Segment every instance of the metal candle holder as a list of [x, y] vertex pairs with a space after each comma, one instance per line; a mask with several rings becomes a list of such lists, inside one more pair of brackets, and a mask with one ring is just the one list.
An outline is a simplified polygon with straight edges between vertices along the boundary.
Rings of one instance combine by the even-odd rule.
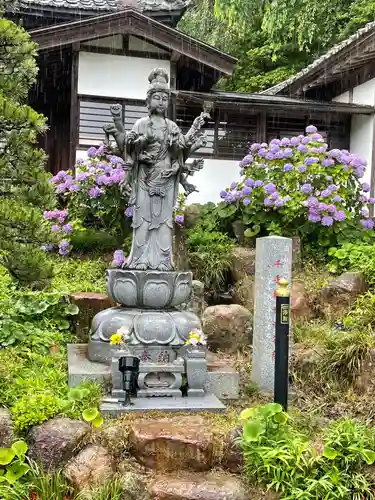
[[119, 370], [122, 374], [123, 378], [123, 389], [125, 393], [125, 396], [123, 404], [125, 406], [129, 406], [133, 404], [130, 397], [134, 391], [136, 387], [136, 382], [138, 377], [139, 371], [139, 367], [140, 361], [138, 357], [132, 356], [124, 356], [119, 359]]

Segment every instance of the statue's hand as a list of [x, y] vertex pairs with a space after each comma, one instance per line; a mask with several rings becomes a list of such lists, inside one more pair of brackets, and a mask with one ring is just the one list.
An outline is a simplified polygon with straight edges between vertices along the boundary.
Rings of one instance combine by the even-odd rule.
[[195, 146], [197, 146], [197, 148], [204, 147], [207, 145], [207, 136], [203, 134], [197, 139], [197, 140], [194, 145]]
[[204, 165], [204, 160], [203, 158], [199, 158], [199, 159], [193, 161], [191, 165], [189, 165], [189, 169], [190, 171], [194, 172], [202, 170], [202, 169]]
[[198, 130], [204, 125], [205, 121], [207, 118], [207, 113], [203, 113], [203, 111], [198, 117], [197, 116], [193, 122], [193, 127]]
[[115, 104], [110, 106], [110, 112], [113, 118], [116, 119], [120, 119], [122, 114], [122, 105], [120, 104]]
[[118, 130], [114, 123], [110, 123], [103, 126], [103, 128], [104, 132], [108, 135], [114, 135], [119, 132], [118, 131]]
[[126, 138], [128, 143], [131, 144], [135, 143], [138, 137], [138, 134], [134, 131], [133, 130], [128, 133]]
[[119, 185], [121, 194], [128, 196], [130, 196], [132, 191], [132, 189], [127, 179], [126, 178], [122, 181], [121, 181]]
[[162, 171], [161, 173], [161, 177], [164, 178], [168, 178], [172, 176], [172, 175], [176, 173], [175, 172], [173, 169], [169, 169], [169, 170]]
[[184, 185], [185, 195], [188, 196], [194, 192], [199, 192], [194, 185], [189, 183], [185, 183]]
[[156, 141], [156, 137], [154, 133], [148, 127], [145, 137], [145, 139], [148, 144], [152, 144]]

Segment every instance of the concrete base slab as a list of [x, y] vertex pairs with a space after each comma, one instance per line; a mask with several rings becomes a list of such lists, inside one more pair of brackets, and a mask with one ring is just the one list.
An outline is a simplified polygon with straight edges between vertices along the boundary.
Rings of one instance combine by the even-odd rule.
[[109, 385], [111, 382], [111, 375], [110, 366], [100, 363], [89, 361], [87, 356], [88, 344], [68, 344], [67, 348], [68, 360], [68, 383], [69, 387], [74, 387], [85, 381], [94, 381], [100, 384]]
[[156, 397], [142, 398], [132, 398], [131, 402], [134, 403], [130, 406], [125, 406], [115, 398], [105, 397], [100, 407], [101, 415], [108, 417], [117, 417], [125, 413], [134, 412], [156, 411], [183, 412], [199, 412], [206, 411], [220, 413], [225, 413], [226, 408], [214, 394], [209, 394], [202, 397], [166, 397], [160, 398]]
[[[85, 381], [93, 381], [108, 386], [111, 384], [111, 368], [107, 364], [90, 361], [87, 356], [88, 344], [69, 344], [67, 349], [68, 351], [68, 382], [70, 387], [74, 387]], [[211, 393], [221, 400], [234, 400], [239, 398], [239, 374], [231, 367], [227, 365], [222, 361], [218, 361], [213, 353], [207, 353], [207, 368], [208, 366], [207, 380], [204, 388], [206, 393]]]

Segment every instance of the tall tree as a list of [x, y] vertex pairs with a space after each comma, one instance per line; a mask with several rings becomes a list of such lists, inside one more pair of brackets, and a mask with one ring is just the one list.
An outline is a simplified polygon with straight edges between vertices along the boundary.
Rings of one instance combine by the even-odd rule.
[[44, 152], [37, 147], [37, 136], [46, 131], [46, 119], [25, 104], [30, 87], [35, 81], [37, 73], [36, 58], [36, 46], [25, 31], [4, 17], [5, 3], [0, 4], [0, 185], [0, 263], [5, 266], [16, 280], [22, 284], [34, 283], [40, 285], [50, 278], [52, 273], [51, 264], [40, 247], [50, 236], [49, 231], [43, 220], [43, 209], [53, 206], [55, 199], [52, 186], [48, 182], [49, 177], [44, 168], [46, 158]]
[[251, 92], [258, 91], [273, 85], [297, 72], [336, 43], [346, 38], [375, 17], [375, 0], [229, 0], [215, 0], [213, 12], [208, 8], [212, 0], [196, 0], [194, 7], [187, 11], [179, 25], [180, 29], [231, 53], [238, 58], [237, 68], [233, 76], [220, 84], [224, 89]]

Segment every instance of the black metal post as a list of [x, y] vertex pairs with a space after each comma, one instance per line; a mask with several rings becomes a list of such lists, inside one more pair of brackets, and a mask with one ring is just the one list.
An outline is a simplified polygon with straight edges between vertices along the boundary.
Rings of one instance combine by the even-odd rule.
[[275, 336], [275, 368], [274, 391], [274, 402], [281, 404], [286, 412], [287, 411], [288, 401], [289, 364], [289, 340], [290, 318], [290, 294], [287, 280], [280, 280], [279, 287], [276, 291], [276, 313]]
[[119, 359], [119, 370], [122, 374], [123, 378], [123, 389], [125, 393], [125, 396], [123, 404], [124, 406], [128, 406], [132, 405], [131, 398], [130, 399], [131, 394], [135, 389], [138, 373], [139, 375], [139, 367], [140, 361], [138, 357], [132, 356], [124, 356]]

